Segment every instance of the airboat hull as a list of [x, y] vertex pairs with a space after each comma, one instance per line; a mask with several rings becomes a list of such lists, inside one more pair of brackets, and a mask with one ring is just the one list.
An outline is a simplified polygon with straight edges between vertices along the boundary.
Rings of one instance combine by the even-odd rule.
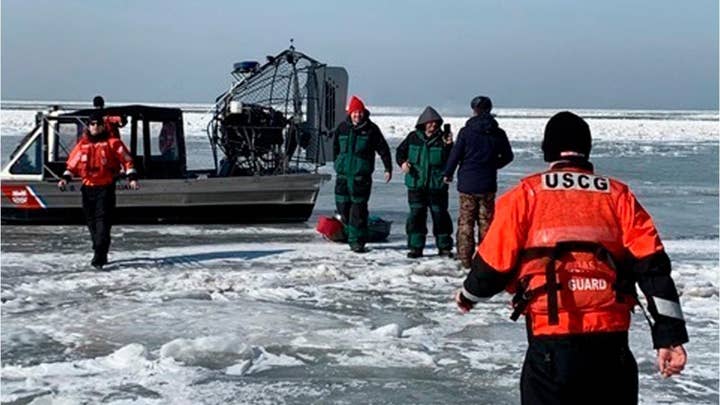
[[[307, 173], [272, 176], [197, 178], [183, 179], [141, 180], [141, 190], [128, 190], [124, 181], [117, 184], [117, 207], [115, 222], [119, 224], [186, 223], [254, 223], [277, 222], [305, 222], [311, 215], [320, 187], [331, 176], [323, 174]], [[1, 213], [2, 223], [31, 225], [52, 224], [84, 224], [79, 183], [72, 184], [64, 191], [59, 191], [54, 181], [32, 182], [4, 181], [2, 185]]]

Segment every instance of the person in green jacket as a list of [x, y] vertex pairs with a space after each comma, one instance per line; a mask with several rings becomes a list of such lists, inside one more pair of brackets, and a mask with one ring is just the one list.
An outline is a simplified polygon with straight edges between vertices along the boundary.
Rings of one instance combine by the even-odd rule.
[[416, 130], [410, 133], [396, 149], [396, 160], [405, 174], [405, 184], [408, 189], [408, 200], [410, 207], [410, 212], [407, 218], [406, 229], [409, 252], [407, 256], [411, 258], [421, 257], [425, 246], [427, 230], [427, 209], [430, 208], [433, 224], [433, 233], [440, 256], [452, 257], [452, 238], [453, 226], [448, 210], [448, 186], [443, 180], [443, 174], [448, 157], [452, 147], [452, 134], [441, 130], [443, 119], [436, 110], [428, 106], [420, 116], [416, 125]]
[[385, 168], [384, 179], [387, 184], [392, 178], [392, 162], [389, 147], [379, 127], [369, 119], [369, 113], [362, 101], [357, 97], [353, 95], [347, 108], [348, 118], [337, 126], [334, 132], [334, 166], [336, 173], [335, 197], [337, 210], [343, 221], [348, 237], [348, 242], [352, 251], [358, 253], [366, 252], [365, 245], [368, 235], [368, 201], [370, 196], [376, 153], [380, 156]]

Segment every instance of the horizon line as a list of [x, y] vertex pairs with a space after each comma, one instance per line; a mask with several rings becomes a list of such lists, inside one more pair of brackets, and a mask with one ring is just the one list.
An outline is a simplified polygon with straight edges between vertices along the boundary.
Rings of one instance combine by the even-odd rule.
[[[565, 110], [586, 111], [616, 111], [639, 112], [686, 112], [720, 113], [720, 109], [668, 109], [646, 108], [604, 108], [572, 107], [565, 106], [559, 107], [511, 107], [495, 106], [492, 111], [503, 110], [544, 110], [561, 111]], [[44, 106], [51, 107], [56, 105], [61, 106], [84, 107], [92, 107], [92, 101], [58, 100], [10, 100], [0, 99], [0, 109], [11, 109], [14, 107], [26, 106], [27, 109], [37, 109]], [[173, 102], [151, 101], [123, 101], [121, 102], [109, 102], [105, 104], [108, 106], [115, 106], [140, 104], [141, 105], [176, 106], [184, 111], [197, 112], [203, 112], [200, 107], [207, 107], [207, 112], [211, 112], [215, 104], [206, 102]], [[369, 109], [372, 113], [373, 109], [386, 110], [393, 109], [404, 110], [409, 113], [413, 110], [418, 110], [420, 113], [425, 106], [419, 105], [412, 106], [408, 105], [394, 105], [368, 104]], [[195, 106], [199, 108], [196, 109], [183, 109], [182, 106]], [[453, 115], [457, 112], [453, 110], [448, 116], [461, 117], [465, 115]], [[468, 107], [467, 115], [472, 114]], [[434, 107], [442, 109], [444, 107]], [[388, 115], [389, 111], [384, 114]], [[456, 110], [457, 107], [451, 109]], [[375, 114], [383, 114], [379, 112]]]

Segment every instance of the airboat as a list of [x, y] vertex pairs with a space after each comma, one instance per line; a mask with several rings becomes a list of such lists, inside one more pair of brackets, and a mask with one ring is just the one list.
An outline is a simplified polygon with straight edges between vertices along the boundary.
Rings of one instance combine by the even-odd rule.
[[[106, 116], [118, 116], [124, 124], [116, 132], [129, 148], [139, 175], [141, 188], [131, 191], [124, 180], [117, 181], [116, 223], [227, 223], [304, 222], [311, 216], [321, 185], [331, 177], [318, 172], [319, 167], [332, 159], [332, 129], [344, 119], [344, 105], [347, 94], [348, 75], [344, 68], [326, 65], [290, 47], [277, 55], [267, 57], [266, 63], [242, 62], [233, 65], [230, 88], [216, 98], [207, 127], [207, 133], [215, 168], [188, 171], [182, 110], [143, 105], [116, 106], [103, 109]], [[76, 224], [84, 222], [81, 206], [80, 181], [73, 181], [63, 192], [55, 184], [64, 170], [66, 158], [83, 132], [93, 109], [84, 109], [68, 112], [61, 109], [37, 113], [35, 126], [22, 140], [0, 172], [1, 189], [0, 210], [3, 223], [36, 224]]]

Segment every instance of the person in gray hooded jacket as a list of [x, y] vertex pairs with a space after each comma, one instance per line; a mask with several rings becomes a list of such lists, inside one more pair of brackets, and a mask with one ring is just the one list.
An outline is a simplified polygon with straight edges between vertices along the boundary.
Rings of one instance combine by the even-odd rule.
[[451, 235], [453, 231], [452, 221], [448, 211], [448, 185], [443, 182], [443, 174], [452, 146], [452, 135], [441, 130], [443, 119], [436, 110], [428, 106], [420, 116], [416, 125], [416, 130], [409, 133], [396, 150], [396, 161], [405, 174], [405, 184], [408, 189], [408, 199], [410, 210], [406, 224], [409, 251], [408, 258], [422, 257], [427, 233], [427, 209], [430, 208], [433, 224], [433, 231], [439, 255], [452, 257], [453, 240]]

